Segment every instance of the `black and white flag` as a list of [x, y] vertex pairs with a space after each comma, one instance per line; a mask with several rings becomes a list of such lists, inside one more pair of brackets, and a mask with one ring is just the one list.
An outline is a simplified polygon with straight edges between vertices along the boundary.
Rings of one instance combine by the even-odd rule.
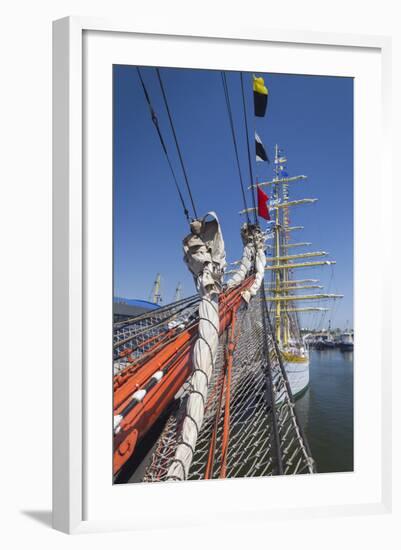
[[255, 140], [256, 156], [256, 160], [257, 162], [261, 162], [265, 161], [270, 162], [270, 161], [264, 147], [262, 142], [258, 134], [255, 131]]

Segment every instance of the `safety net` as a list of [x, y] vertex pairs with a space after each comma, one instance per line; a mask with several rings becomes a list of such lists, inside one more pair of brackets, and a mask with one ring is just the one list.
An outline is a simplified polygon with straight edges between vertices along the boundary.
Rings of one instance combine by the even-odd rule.
[[[220, 335], [217, 354], [209, 386], [203, 421], [192, 457], [187, 479], [202, 479], [264, 476], [271, 475], [313, 473], [315, 466], [296, 414], [294, 402], [278, 348], [273, 338], [263, 289], [262, 287], [248, 304], [243, 301], [233, 315], [232, 321]], [[175, 408], [168, 418], [163, 430], [153, 449], [143, 479], [149, 482], [166, 480], [168, 471], [174, 458], [177, 446], [181, 443], [182, 426], [186, 413], [186, 403], [190, 390], [190, 384], [188, 380], [176, 400]]]

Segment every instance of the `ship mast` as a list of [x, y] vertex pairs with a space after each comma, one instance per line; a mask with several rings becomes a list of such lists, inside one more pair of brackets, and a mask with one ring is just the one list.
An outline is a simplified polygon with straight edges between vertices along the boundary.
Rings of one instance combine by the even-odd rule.
[[292, 200], [289, 199], [289, 183], [307, 179], [304, 175], [288, 177], [286, 170], [287, 158], [276, 143], [275, 147], [274, 170], [274, 176], [272, 181], [259, 183], [260, 186], [273, 186], [273, 204], [269, 211], [275, 211], [274, 240], [274, 256], [267, 257], [267, 264], [265, 270], [273, 272], [273, 280], [269, 289], [272, 295], [266, 299], [274, 307], [275, 325], [275, 333], [278, 344], [285, 350], [288, 346], [292, 337], [297, 338], [299, 327], [298, 312], [322, 310], [322, 308], [294, 308], [293, 303], [299, 301], [321, 300], [342, 298], [344, 296], [337, 294], [296, 294], [296, 291], [315, 288], [321, 290], [318, 286], [301, 285], [298, 283], [309, 282], [318, 282], [314, 280], [298, 281], [291, 281], [291, 271], [296, 268], [321, 266], [336, 264], [331, 260], [307, 261], [298, 261], [305, 259], [310, 259], [320, 256], [328, 256], [326, 251], [307, 252], [296, 254], [290, 254], [288, 248], [310, 246], [310, 242], [289, 243], [290, 232], [301, 227], [290, 227], [289, 211], [290, 207], [305, 204], [311, 204], [316, 202], [316, 198]]
[[[275, 233], [275, 257], [276, 265], [280, 266], [280, 215], [280, 211], [277, 207], [276, 211], [274, 231]], [[280, 345], [281, 341], [281, 302], [278, 302], [276, 306], [275, 319], [276, 342]], [[276, 143], [275, 148], [274, 170], [275, 174], [273, 181], [279, 180], [278, 153], [279, 149]], [[277, 270], [275, 273], [275, 291], [276, 295], [279, 293], [281, 284], [281, 279], [283, 272]], [[278, 205], [279, 199], [279, 192], [278, 185], [274, 182], [273, 192], [273, 199]]]
[[[326, 308], [315, 308], [311, 307], [299, 308], [292, 307], [294, 301], [308, 300], [321, 300], [342, 298], [342, 295], [332, 294], [295, 294], [295, 291], [314, 288], [321, 290], [320, 286], [300, 286], [299, 283], [319, 282], [313, 279], [295, 281], [291, 279], [292, 269], [332, 265], [337, 262], [331, 260], [301, 261], [305, 259], [313, 259], [320, 256], [327, 256], [327, 252], [323, 251], [306, 252], [298, 254], [291, 254], [290, 248], [311, 246], [309, 242], [289, 243], [291, 231], [303, 229], [303, 226], [290, 226], [289, 209], [295, 206], [315, 203], [317, 198], [308, 198], [289, 200], [289, 184], [308, 179], [304, 175], [288, 176], [286, 169], [287, 158], [276, 143], [274, 161], [274, 176], [271, 180], [250, 185], [249, 189], [253, 190], [257, 187], [272, 186], [272, 199], [269, 204], [269, 209], [272, 216], [274, 237], [273, 246], [266, 246], [273, 251], [273, 256], [266, 256], [267, 265], [264, 270], [272, 272], [271, 284], [265, 286], [273, 296], [265, 298], [270, 304], [274, 319], [274, 329], [276, 340], [280, 347], [285, 350], [293, 340], [299, 341], [300, 335], [298, 312], [326, 311]], [[238, 214], [251, 213], [257, 209], [253, 207], [242, 210]]]
[[[280, 231], [280, 211], [277, 207], [276, 212], [276, 222], [274, 227], [275, 249], [276, 255], [273, 259], [278, 267], [280, 264], [281, 248], [280, 244], [281, 236], [283, 235]], [[282, 307], [285, 307], [285, 303], [278, 302], [276, 305], [275, 325], [276, 329], [276, 340], [279, 345], [281, 342], [281, 313]], [[282, 285], [284, 285], [288, 276], [285, 270], [283, 271], [275, 270], [275, 295], [277, 296], [281, 291]], [[274, 176], [273, 181], [276, 182], [279, 178], [279, 149], [276, 143], [274, 150]], [[274, 183], [273, 192], [273, 200], [278, 206], [279, 200], [279, 187], [277, 183]], [[286, 339], [286, 331], [284, 331], [285, 337]]]

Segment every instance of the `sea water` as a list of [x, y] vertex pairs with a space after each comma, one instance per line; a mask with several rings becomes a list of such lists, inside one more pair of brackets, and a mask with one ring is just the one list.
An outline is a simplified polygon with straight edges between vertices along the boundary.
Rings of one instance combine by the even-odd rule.
[[310, 383], [308, 389], [296, 402], [296, 408], [302, 426], [305, 432], [313, 457], [316, 462], [318, 473], [353, 471], [353, 352], [342, 352], [338, 349], [331, 349], [322, 351], [310, 350]]

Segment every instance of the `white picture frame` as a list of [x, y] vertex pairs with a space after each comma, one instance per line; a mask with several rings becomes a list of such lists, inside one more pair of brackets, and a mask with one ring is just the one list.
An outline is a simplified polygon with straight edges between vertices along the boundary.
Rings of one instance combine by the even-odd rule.
[[[126, 491], [141, 491], [142, 515], [131, 513], [132, 517], [105, 517], [104, 512], [88, 519], [86, 511], [88, 504], [88, 463], [84, 461], [88, 446], [87, 389], [86, 360], [89, 342], [85, 317], [90, 314], [86, 300], [88, 285], [85, 273], [91, 240], [87, 239], [88, 221], [85, 217], [85, 202], [92, 198], [85, 191], [85, 156], [88, 152], [83, 135], [86, 105], [84, 87], [87, 83], [83, 62], [88, 53], [85, 48], [84, 33], [107, 35], [109, 42], [126, 37], [144, 37], [149, 41], [170, 37], [185, 43], [209, 44], [209, 49], [223, 41], [238, 48], [243, 44], [283, 45], [304, 51], [319, 47], [336, 48], [345, 54], [360, 51], [374, 51], [380, 61], [380, 103], [380, 145], [382, 152], [389, 148], [390, 61], [391, 43], [389, 38], [266, 29], [211, 29], [183, 28], [172, 23], [159, 28], [150, 28], [122, 21], [108, 21], [84, 17], [69, 17], [54, 22], [53, 47], [53, 360], [53, 528], [69, 533], [108, 530], [153, 528], [154, 524], [145, 491], [153, 498], [168, 490], [173, 499], [188, 499], [194, 491], [201, 500], [211, 488], [188, 484], [168, 484], [165, 488], [126, 486], [124, 498], [130, 498]], [[380, 425], [376, 428], [381, 435], [377, 443], [380, 451], [376, 463], [380, 497], [369, 500], [368, 496], [360, 502], [352, 500], [319, 506], [313, 505], [287, 507], [282, 505], [269, 512], [270, 517], [311, 517], [315, 515], [339, 515], [389, 512], [391, 508], [391, 464], [390, 455], [391, 399], [391, 359], [390, 355], [388, 317], [383, 316], [379, 340], [380, 354]], [[256, 503], [246, 513], [232, 505], [230, 512], [231, 521], [263, 521], [264, 509]], [[175, 525], [186, 525], [219, 520], [216, 516], [208, 519], [196, 517], [194, 512], [179, 517]], [[390, 167], [382, 158], [378, 169], [381, 182], [391, 181]], [[232, 482], [224, 486], [227, 502], [233, 499]], [[381, 309], [387, 306], [392, 297], [382, 294], [379, 299]], [[383, 272], [378, 272], [380, 290], [388, 283]], [[384, 208], [378, 204], [375, 218], [383, 220]], [[242, 488], [247, 485], [255, 487], [255, 480], [241, 480]], [[364, 224], [366, 220], [362, 211], [355, 224]], [[389, 258], [390, 243], [386, 242], [383, 252]], [[110, 404], [105, 401], [104, 406], [106, 416]], [[98, 493], [95, 498], [109, 498]], [[142, 55], [139, 51], [134, 65]], [[151, 56], [157, 54], [157, 45]], [[111, 148], [111, 135], [107, 139]], [[171, 520], [166, 516], [165, 525]]]

